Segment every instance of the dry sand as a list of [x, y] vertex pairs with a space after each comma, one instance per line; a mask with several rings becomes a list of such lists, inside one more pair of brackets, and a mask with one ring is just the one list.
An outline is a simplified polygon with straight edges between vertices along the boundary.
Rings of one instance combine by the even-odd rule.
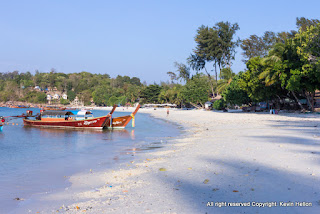
[[[53, 210], [43, 210], [39, 213], [61, 213], [320, 213], [320, 207], [320, 116], [316, 114], [286, 114], [272, 115], [264, 113], [227, 113], [197, 110], [170, 110], [168, 117], [165, 109], [141, 109], [138, 113], [148, 113], [155, 117], [171, 121], [183, 125], [185, 132], [179, 137], [171, 140], [163, 149], [144, 154], [139, 154], [136, 161], [123, 164], [114, 170], [76, 175], [70, 177], [71, 187], [60, 193], [52, 194], [42, 198], [44, 202], [51, 201], [62, 204]], [[313, 204], [309, 207], [297, 206], [296, 202], [309, 202]], [[283, 207], [281, 202], [288, 203], [289, 207]], [[227, 204], [231, 202], [239, 202], [247, 204]], [[242, 207], [249, 203], [250, 207]]]

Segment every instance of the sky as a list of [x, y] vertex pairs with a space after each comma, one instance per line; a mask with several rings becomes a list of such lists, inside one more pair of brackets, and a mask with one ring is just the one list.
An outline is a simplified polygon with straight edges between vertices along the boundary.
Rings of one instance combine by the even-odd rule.
[[[57, 72], [70, 73], [85, 71], [93, 73], [109, 74], [112, 78], [118, 75], [136, 77], [150, 84], [169, 80], [168, 71], [175, 71], [174, 62], [185, 63], [195, 46], [194, 38], [198, 28], [202, 25], [213, 27], [217, 22], [226, 21], [239, 24], [240, 28], [236, 35], [241, 39], [245, 39], [254, 34], [262, 36], [265, 31], [272, 31], [276, 32], [296, 30], [296, 17], [305, 17], [311, 19], [320, 19], [320, 1], [273, 0], [263, 1], [236, 0], [232, 1], [198, 0], [191, 1], [187, 0], [134, 0], [111, 1], [107, 0], [27, 0], [0, 0], [0, 72], [14, 71], [25, 72], [29, 71], [34, 74], [35, 70], [42, 72], [49, 72], [53, 67]], [[232, 68], [235, 73], [245, 70], [245, 65], [242, 61], [241, 49], [238, 47], [235, 61], [233, 63]], [[210, 71], [212, 67], [206, 67]]]

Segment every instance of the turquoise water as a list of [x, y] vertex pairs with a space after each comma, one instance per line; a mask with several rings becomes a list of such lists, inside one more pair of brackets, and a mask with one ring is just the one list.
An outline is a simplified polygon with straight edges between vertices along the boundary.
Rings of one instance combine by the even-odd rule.
[[[136, 153], [143, 152], [165, 146], [168, 138], [175, 137], [180, 134], [181, 130], [175, 125], [162, 120], [155, 119], [145, 114], [138, 113], [136, 116], [136, 128], [131, 128], [131, 121], [125, 130], [116, 130], [112, 131], [108, 130], [73, 130], [25, 127], [23, 125], [22, 118], [9, 121], [10, 125], [5, 125], [0, 133], [0, 200], [1, 208], [0, 213], [6, 213], [11, 212], [17, 207], [19, 202], [14, 198], [24, 198], [26, 200], [34, 195], [46, 192], [52, 192], [64, 188], [69, 185], [67, 177], [73, 174], [81, 172], [87, 172], [91, 169], [98, 170], [115, 167], [117, 164], [134, 159]], [[13, 109], [0, 107], [0, 116], [16, 115], [20, 115], [28, 110], [38, 113], [40, 109]], [[108, 111], [99, 111], [92, 111], [95, 116], [107, 115]], [[115, 117], [130, 114], [127, 112], [114, 112]]]

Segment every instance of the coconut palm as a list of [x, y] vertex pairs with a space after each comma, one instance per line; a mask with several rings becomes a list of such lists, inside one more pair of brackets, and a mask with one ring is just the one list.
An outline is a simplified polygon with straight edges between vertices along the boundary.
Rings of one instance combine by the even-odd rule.
[[223, 68], [220, 73], [221, 73], [220, 76], [220, 80], [218, 82], [217, 88], [217, 92], [221, 94], [230, 83], [231, 83], [232, 79], [235, 75], [231, 69], [232, 68]]
[[285, 49], [285, 44], [281, 43], [276, 43], [272, 49], [269, 52], [268, 56], [262, 59], [262, 64], [265, 68], [261, 74], [259, 76], [260, 79], [264, 79], [266, 87], [267, 86], [269, 86], [273, 84], [279, 80], [279, 78], [283, 69], [281, 68], [283, 64], [283, 56]]

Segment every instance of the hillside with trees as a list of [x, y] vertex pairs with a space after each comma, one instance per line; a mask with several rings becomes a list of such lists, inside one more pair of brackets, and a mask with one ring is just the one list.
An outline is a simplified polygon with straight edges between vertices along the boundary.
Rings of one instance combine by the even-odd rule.
[[[123, 105], [136, 102], [145, 103], [171, 103], [179, 106], [184, 105], [203, 107], [205, 102], [222, 96], [222, 100], [214, 106], [223, 107], [246, 104], [250, 105], [261, 102], [274, 103], [278, 107], [287, 102], [295, 105], [302, 109], [314, 110], [320, 103], [316, 102], [317, 91], [320, 87], [320, 21], [315, 19], [307, 19], [303, 17], [296, 20], [297, 29], [289, 32], [275, 32], [267, 31], [261, 36], [253, 35], [241, 40], [235, 34], [241, 29], [237, 23], [219, 22], [211, 27], [203, 25], [199, 27], [194, 38], [196, 45], [186, 60], [187, 64], [175, 62], [174, 66], [176, 70], [167, 72], [170, 81], [151, 84], [141, 83], [140, 78], [119, 75], [115, 78], [111, 78], [108, 74], [95, 74], [84, 72], [67, 74], [57, 72], [54, 68], [49, 72], [21, 72], [17, 71], [0, 73], [0, 102], [19, 101], [33, 103], [47, 103], [47, 89], [54, 89], [67, 95], [67, 100], [60, 99], [59, 104], [69, 104], [77, 97], [86, 105], [94, 104], [100, 106], [118, 104]], [[245, 71], [232, 71], [231, 66], [234, 60], [237, 46], [242, 49], [243, 62], [247, 65]]]

